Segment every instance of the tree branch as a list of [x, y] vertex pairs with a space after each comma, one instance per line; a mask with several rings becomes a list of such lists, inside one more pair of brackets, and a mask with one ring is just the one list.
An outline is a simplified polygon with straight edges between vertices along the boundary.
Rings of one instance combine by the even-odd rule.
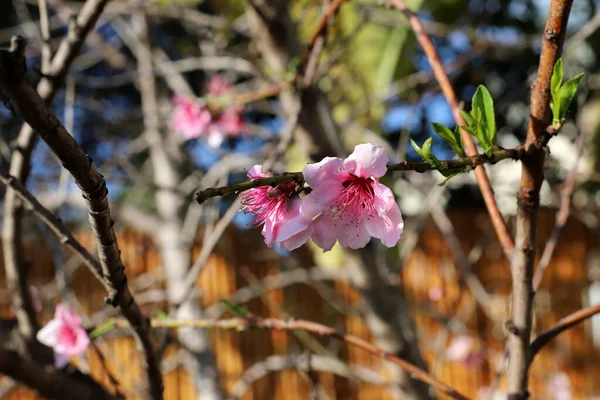
[[[468, 125], [462, 116], [455, 92], [440, 60], [434, 45], [418, 17], [411, 11], [406, 6], [402, 0], [389, 0], [388, 5], [402, 11], [406, 17], [427, 57], [434, 74], [451, 109], [457, 125], [462, 126]], [[485, 203], [497, 236], [506, 255], [510, 259], [514, 249], [514, 244], [503, 217], [499, 210], [488, 178], [484, 168], [475, 168], [475, 175]], [[477, 148], [468, 132], [461, 128], [461, 134], [467, 155], [472, 156], [477, 154]]]
[[600, 304], [595, 305], [579, 310], [559, 320], [557, 324], [537, 336], [530, 346], [530, 363], [540, 350], [552, 340], [560, 334], [576, 325], [593, 316], [600, 313]]
[[76, 400], [115, 400], [118, 398], [107, 392], [106, 389], [87, 376], [77, 371], [74, 373], [69, 373], [63, 370], [58, 370], [51, 367], [44, 367], [31, 360], [20, 357], [16, 352], [0, 348], [0, 373], [7, 376], [28, 386], [35, 390], [41, 395], [47, 398], [53, 399]]
[[11, 52], [6, 50], [0, 52], [0, 88], [3, 93], [3, 101], [20, 117], [31, 126], [48, 145], [75, 179], [87, 203], [89, 219], [98, 247], [103, 276], [109, 291], [106, 302], [114, 306], [118, 306], [126, 319], [130, 322], [136, 338], [144, 353], [144, 368], [147, 372], [147, 383], [150, 391], [149, 396], [154, 399], [161, 399], [163, 387], [161, 374], [149, 335], [149, 321], [141, 312], [129, 289], [119, 248], [114, 230], [107, 196], [108, 192], [103, 176], [93, 166], [91, 158], [81, 150], [77, 143], [35, 90], [28, 85], [24, 79], [24, 71], [19, 71], [18, 66], [25, 64], [23, 42]]
[[[269, 318], [251, 317], [247, 318], [235, 318], [216, 320], [210, 319], [188, 320], [158, 319], [152, 319], [152, 328], [180, 328], [189, 327], [244, 331], [252, 329], [260, 329], [282, 331], [303, 331], [325, 336], [336, 338], [348, 344], [362, 349], [372, 354], [395, 364], [408, 373], [414, 378], [429, 385], [433, 388], [455, 399], [468, 400], [468, 398], [460, 393], [454, 388], [442, 382], [416, 366], [392, 354], [385, 352], [374, 345], [361, 338], [343, 332], [325, 325], [305, 320], [285, 320]], [[117, 319], [115, 322], [117, 326], [126, 326], [125, 322]]]
[[16, 194], [24, 204], [37, 214], [42, 221], [54, 232], [63, 244], [72, 249], [75, 254], [77, 254], [88, 267], [93, 274], [100, 282], [104, 284], [104, 280], [102, 268], [100, 264], [85, 248], [81, 243], [74, 238], [65, 225], [39, 202], [17, 179], [0, 171], [0, 180], [8, 187], [14, 190]]
[[337, 359], [326, 356], [310, 354], [299, 354], [297, 355], [291, 354], [285, 355], [272, 355], [263, 360], [258, 361], [245, 370], [238, 380], [232, 386], [230, 392], [229, 400], [241, 399], [254, 383], [266, 376], [270, 373], [287, 369], [296, 369], [304, 372], [315, 371], [331, 373], [336, 375], [369, 383], [373, 385], [384, 386], [392, 386], [394, 382], [384, 379], [377, 371], [362, 366], [354, 365], [348, 366]]
[[[292, 182], [303, 183], [303, 177], [302, 172], [289, 172], [271, 177], [256, 179], [233, 185], [215, 188], [210, 188], [200, 191], [195, 194], [195, 199], [200, 205], [211, 198], [219, 196], [225, 196], [234, 193], [239, 193], [254, 188], [262, 186], [274, 186], [286, 182]], [[494, 164], [502, 160], [507, 159], [519, 160], [524, 155], [522, 147], [517, 147], [513, 149], [502, 149], [494, 151], [490, 156], [484, 154], [480, 154], [459, 159], [440, 161], [445, 170], [449, 170], [465, 168], [474, 168], [485, 163]], [[421, 173], [437, 169], [427, 162], [417, 162], [403, 161], [396, 164], [387, 164], [388, 172], [393, 171], [413, 171]]]
[[511, 320], [508, 324], [508, 348], [510, 356], [508, 370], [508, 391], [510, 400], [524, 400], [528, 398], [528, 374], [530, 363], [530, 339], [532, 322], [533, 292], [532, 284], [534, 264], [537, 227], [537, 216], [539, 205], [539, 192], [544, 179], [543, 168], [545, 158], [544, 139], [550, 120], [550, 84], [553, 68], [561, 53], [566, 31], [572, 0], [552, 0], [542, 42], [542, 47], [537, 77], [532, 87], [529, 126], [525, 145], [526, 153], [522, 160], [522, 169], [516, 225], [516, 249], [511, 263], [512, 283], [512, 307]]
[[[33, 341], [35, 333], [39, 328], [28, 287], [26, 276], [23, 272], [24, 262], [23, 251], [21, 243], [21, 231], [22, 209], [18, 201], [16, 193], [8, 187], [4, 202], [4, 218], [2, 230], [2, 240], [5, 268], [12, 296], [17, 306], [17, 316], [21, 333], [28, 341]], [[87, 0], [59, 47], [46, 72], [47, 77], [43, 77], [37, 87], [38, 94], [47, 104], [51, 102], [87, 35], [95, 25], [108, 0]], [[30, 159], [35, 143], [36, 135], [28, 124], [24, 123], [16, 140], [16, 145], [12, 153], [9, 173], [18, 181], [25, 184], [30, 168]]]
[[583, 151], [583, 146], [584, 142], [582, 133], [579, 129], [576, 141], [576, 148], [577, 154], [575, 162], [572, 167], [567, 178], [565, 185], [560, 195], [561, 199], [560, 207], [556, 215], [556, 220], [554, 228], [548, 241], [545, 246], [533, 279], [533, 288], [536, 292], [540, 285], [545, 272], [552, 258], [555, 249], [563, 229], [571, 213], [571, 201], [575, 185], [577, 174], [577, 170]]

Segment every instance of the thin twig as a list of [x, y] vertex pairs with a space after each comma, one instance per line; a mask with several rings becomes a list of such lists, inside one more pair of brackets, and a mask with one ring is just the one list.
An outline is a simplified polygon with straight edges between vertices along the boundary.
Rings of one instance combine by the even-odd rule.
[[143, 367], [147, 372], [147, 382], [149, 389], [149, 397], [153, 399], [162, 399], [162, 377], [149, 334], [149, 321], [142, 313], [127, 285], [127, 279], [115, 232], [108, 201], [108, 192], [104, 178], [93, 165], [91, 159], [81, 148], [35, 90], [24, 79], [24, 72], [18, 67], [25, 64], [24, 51], [25, 43], [19, 42], [19, 46], [13, 51], [5, 50], [1, 53], [0, 74], [0, 88], [3, 93], [3, 99], [17, 115], [31, 126], [59, 158], [66, 169], [71, 173], [85, 198], [90, 222], [98, 247], [103, 276], [109, 291], [106, 301], [113, 306], [118, 306], [126, 319], [130, 322], [137, 340], [143, 352]]
[[[430, 38], [417, 15], [408, 9], [402, 0], [389, 0], [388, 5], [402, 11], [406, 17], [427, 57], [430, 65], [446, 99], [452, 110], [453, 115], [457, 125], [462, 126], [467, 126], [466, 122], [462, 116], [458, 101], [448, 76], [446, 73], [435, 48]], [[501, 245], [507, 257], [510, 258], [514, 249], [514, 245], [505, 221], [498, 207], [488, 178], [484, 168], [475, 168], [475, 175], [493, 225]], [[466, 149], [467, 155], [473, 156], [477, 154], [477, 149], [470, 134], [461, 128], [461, 136]]]
[[533, 359], [542, 348], [561, 333], [567, 330], [589, 318], [593, 317], [595, 315], [600, 313], [600, 303], [592, 306], [579, 310], [559, 320], [554, 326], [539, 334], [531, 344], [530, 349], [530, 363]]
[[[244, 331], [252, 329], [260, 329], [282, 331], [292, 331], [297, 330], [309, 332], [322, 336], [333, 337], [364, 350], [372, 354], [395, 364], [410, 374], [413, 378], [423, 382], [435, 389], [455, 399], [464, 400], [469, 399], [449, 385], [440, 381], [426, 372], [412, 364], [392, 354], [385, 352], [374, 345], [363, 339], [315, 322], [304, 320], [286, 320], [267, 318], [253, 317], [249, 318], [235, 318], [215, 320], [211, 319], [184, 320], [162, 319], [153, 319], [151, 323], [153, 328], [180, 328], [189, 327]], [[128, 324], [118, 318], [115, 322], [117, 326], [124, 327]]]
[[472, 265], [468, 258], [462, 249], [460, 242], [456, 234], [449, 218], [443, 207], [439, 202], [434, 202], [429, 209], [434, 222], [437, 226], [453, 254], [456, 262], [461, 272], [461, 276], [462, 280], [469, 290], [486, 315], [490, 316], [490, 296], [479, 278], [474, 274]]
[[530, 339], [532, 324], [533, 296], [533, 280], [540, 190], [544, 179], [544, 162], [546, 154], [544, 144], [550, 120], [550, 86], [553, 68], [561, 53], [566, 31], [572, 0], [552, 0], [543, 36], [541, 53], [536, 80], [532, 86], [531, 94], [530, 119], [525, 143], [526, 155], [522, 160], [522, 170], [516, 222], [516, 248], [511, 262], [512, 284], [512, 298], [511, 319], [507, 325], [509, 334], [508, 339], [509, 363], [507, 372], [509, 398], [516, 400], [525, 400], [529, 397], [528, 384], [530, 361]]
[[[287, 172], [282, 174], [271, 177], [256, 179], [233, 185], [215, 188], [210, 188], [200, 191], [195, 194], [196, 201], [201, 204], [211, 198], [219, 196], [224, 196], [234, 193], [239, 193], [254, 188], [262, 186], [274, 186], [286, 182], [292, 182], [303, 183], [303, 177], [302, 172]], [[480, 154], [459, 159], [447, 160], [440, 160], [443, 170], [449, 170], [465, 168], [474, 168], [485, 163], [494, 164], [502, 160], [508, 159], [519, 160], [523, 155], [523, 147], [517, 147], [512, 149], [502, 149], [494, 151], [490, 156], [484, 154]], [[387, 164], [388, 172], [395, 171], [413, 171], [421, 173], [437, 169], [427, 162], [417, 162], [403, 161], [396, 164]]]
[[533, 279], [533, 289], [535, 292], [539, 288], [545, 272], [551, 260], [559, 238], [566, 223], [570, 215], [571, 209], [571, 201], [575, 185], [577, 170], [583, 151], [583, 135], [579, 129], [576, 141], [576, 158], [567, 178], [565, 185], [561, 193], [561, 202], [560, 207], [556, 215], [556, 220], [554, 228], [548, 241], [544, 249], [539, 263]]
[[317, 60], [325, 44], [326, 28], [331, 17], [336, 13], [339, 8], [346, 0], [334, 0], [327, 10], [323, 13], [311, 38], [300, 65], [297, 72], [305, 74], [303, 82], [303, 87], [309, 87], [314, 76]]
[[347, 366], [343, 363], [333, 358], [311, 354], [286, 354], [284, 355], [272, 355], [262, 360], [258, 361], [245, 370], [243, 373], [231, 387], [230, 395], [227, 400], [234, 400], [241, 399], [247, 391], [251, 389], [254, 383], [268, 375], [269, 373], [278, 372], [287, 369], [296, 369], [300, 371], [312, 372], [316, 371], [330, 373], [347, 378], [352, 381], [357, 380], [378, 386], [389, 387], [396, 383], [383, 377], [378, 371], [361, 366], [355, 365]]
[[50, 43], [50, 33], [48, 12], [46, 0], [38, 0], [38, 5], [40, 17], [41, 48], [41, 70], [42, 74], [47, 74], [49, 69], [52, 57]]
[[39, 202], [34, 195], [27, 190], [17, 179], [0, 171], [0, 180], [8, 187], [12, 188], [23, 203], [39, 216], [39, 217], [56, 235], [62, 244], [64, 244], [80, 257], [84, 264], [88, 266], [93, 275], [102, 283], [104, 282], [102, 269], [100, 264], [69, 231], [66, 226]]

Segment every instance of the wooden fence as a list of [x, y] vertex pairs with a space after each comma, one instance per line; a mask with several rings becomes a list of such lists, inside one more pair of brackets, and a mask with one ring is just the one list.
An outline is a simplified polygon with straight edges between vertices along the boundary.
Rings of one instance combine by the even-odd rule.
[[[451, 219], [464, 251], [474, 256], [474, 272], [491, 295], [486, 312], [462, 284], [450, 250], [432, 221], [427, 222], [418, 242], [398, 276], [406, 291], [419, 331], [420, 344], [432, 374], [475, 399], [479, 387], [488, 385], [503, 357], [503, 324], [507, 320], [510, 274], [485, 214], [477, 211], [453, 211]], [[318, 371], [320, 359], [315, 356], [313, 371], [300, 368], [307, 362], [305, 347], [307, 338], [284, 332], [250, 331], [211, 331], [210, 336], [224, 387], [228, 393], [240, 393], [243, 400], [283, 399], [290, 400], [308, 399], [314, 381], [332, 399], [389, 399], [385, 378], [385, 364], [361, 350], [327, 338], [312, 338], [310, 343], [322, 345], [350, 365], [362, 367], [366, 376], [370, 372], [382, 373], [384, 382], [366, 382]], [[297, 318], [305, 318], [339, 328], [368, 340], [373, 340], [356, 308], [361, 302], [360, 295], [344, 280], [334, 282], [298, 283], [279, 289], [268, 290], [245, 304], [251, 312], [261, 316], [282, 317], [284, 310]], [[552, 325], [560, 318], [584, 306], [588, 277], [588, 254], [597, 244], [597, 232], [592, 232], [579, 220], [571, 219], [566, 227], [537, 297], [534, 327], [536, 333]], [[279, 257], [267, 250], [255, 232], [242, 232], [231, 230], [224, 237], [198, 279], [203, 304], [214, 311], [221, 299], [227, 299], [239, 289], [248, 286], [249, 275], [260, 279], [281, 273]], [[546, 382], [553, 373], [564, 372], [570, 377], [575, 400], [600, 395], [600, 355], [591, 342], [589, 324], [583, 324], [562, 335], [538, 355], [531, 370], [532, 399], [552, 399], [546, 391]], [[157, 289], [163, 287], [159, 269], [159, 257], [151, 241], [134, 232], [120, 231], [119, 239], [127, 272], [145, 311], [151, 315], [166, 306]], [[104, 365], [92, 348], [79, 366], [110, 387], [106, 368], [116, 376], [127, 399], [137, 399], [140, 380], [139, 356], [131, 339], [124, 337], [110, 337], [96, 341], [106, 360]], [[55, 268], [49, 251], [34, 236], [28, 239], [31, 284], [38, 285], [43, 317], [51, 318], [57, 296], [54, 280]], [[105, 308], [102, 289], [88, 272], [66, 255], [65, 265], [81, 311], [90, 314]], [[460, 362], [444, 362], [443, 353], [449, 341], [447, 316], [464, 322], [450, 324], [452, 335], [468, 332], [478, 339], [476, 345], [487, 357], [482, 365], [471, 368]], [[166, 399], [196, 399], [196, 393], [179, 360], [177, 346], [169, 345], [164, 355]], [[554, 226], [554, 212], [542, 211], [540, 221], [539, 243], [543, 244]], [[15, 387], [3, 399], [37, 399], [36, 395], [26, 388]], [[4, 276], [0, 276], [2, 293], [0, 307], [4, 316], [11, 315]], [[438, 301], [431, 300], [427, 292], [433, 287], [440, 287], [445, 295]], [[83, 243], [94, 248], [89, 234], [80, 234]], [[332, 306], [330, 296], [337, 299]]]

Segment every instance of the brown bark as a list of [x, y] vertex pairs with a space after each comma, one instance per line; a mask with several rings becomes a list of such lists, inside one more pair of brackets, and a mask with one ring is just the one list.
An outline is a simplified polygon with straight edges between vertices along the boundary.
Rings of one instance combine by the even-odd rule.
[[124, 316], [131, 324], [137, 341], [143, 352], [143, 367], [147, 372], [147, 382], [150, 399], [161, 399], [163, 390], [162, 377], [149, 332], [149, 321], [142, 313], [129, 289], [112, 220], [107, 196], [108, 192], [103, 176], [93, 166], [91, 158], [84, 152], [39, 95], [24, 79], [24, 71], [20, 71], [19, 66], [25, 63], [23, 47], [18, 47], [12, 51], [1, 51], [0, 56], [0, 88], [3, 100], [14, 113], [28, 123], [47, 144], [74, 178], [86, 202], [89, 218], [98, 248], [103, 277], [109, 292], [106, 302], [114, 306], [118, 306]]
[[[39, 328], [28, 287], [27, 274], [25, 269], [26, 261], [24, 257], [21, 241], [21, 236], [23, 209], [15, 191], [9, 187], [6, 192], [4, 204], [4, 217], [2, 231], [2, 242], [4, 253], [4, 261], [9, 288], [16, 307], [20, 330], [24, 338], [37, 348], [34, 339], [35, 334]], [[78, 53], [87, 35], [95, 25], [108, 0], [88, 0], [84, 5], [67, 35], [61, 42], [57, 51], [45, 73], [49, 76], [42, 78], [37, 87], [37, 91], [40, 97], [48, 104], [52, 101], [72, 62]], [[15, 148], [12, 153], [9, 174], [24, 186], [30, 170], [30, 158], [35, 144], [36, 134], [27, 123], [23, 125], [17, 139]]]
[[61, 370], [57, 370], [49, 366], [45, 367], [33, 361], [23, 358], [13, 351], [0, 348], [0, 373], [28, 386], [35, 390], [41, 395], [50, 399], [79, 400], [116, 400], [115, 396], [109, 393], [101, 386], [89, 377], [76, 371], [75, 373], [71, 373]]
[[550, 122], [550, 84], [553, 68], [562, 51], [572, 0], [552, 0], [543, 38], [541, 55], [536, 79], [532, 87], [529, 127], [525, 144], [526, 154], [522, 160], [522, 173], [519, 194], [515, 242], [516, 246], [511, 265], [512, 279], [513, 283], [511, 320], [507, 325], [509, 333], [508, 346], [510, 356], [507, 374], [509, 398], [513, 400], [527, 399], [529, 395], [528, 390], [528, 374], [530, 362], [530, 340], [532, 321], [533, 298], [534, 294], [532, 285], [534, 266], [537, 225], [537, 216], [539, 205], [539, 192], [544, 179], [543, 169], [545, 154], [543, 145], [546, 129]]

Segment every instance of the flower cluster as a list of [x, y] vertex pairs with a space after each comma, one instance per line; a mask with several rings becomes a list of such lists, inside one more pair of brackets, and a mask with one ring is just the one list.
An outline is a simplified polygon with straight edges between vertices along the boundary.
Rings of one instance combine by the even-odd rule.
[[[388, 157], [381, 146], [370, 144], [362, 144], [357, 146], [352, 154], [344, 160], [336, 157], [327, 157], [318, 163], [307, 165], [303, 171], [304, 180], [308, 187], [292, 182], [283, 183], [274, 187], [260, 187], [249, 190], [242, 195], [242, 211], [255, 214], [255, 225], [263, 224], [262, 233], [269, 248], [276, 242], [282, 249], [291, 250], [298, 248], [310, 238], [325, 251], [330, 251], [337, 241], [341, 246], [355, 249], [365, 247], [371, 237], [379, 238], [386, 247], [394, 247], [399, 240], [403, 229], [403, 220], [392, 191], [377, 180], [387, 172]], [[273, 176], [257, 164], [248, 173], [248, 178], [253, 179]]]
[[174, 108], [171, 121], [172, 130], [176, 133], [181, 135], [187, 140], [205, 137], [209, 145], [213, 147], [218, 147], [226, 137], [239, 136], [247, 129], [247, 125], [241, 113], [241, 109], [235, 105], [219, 106], [219, 100], [230, 94], [230, 86], [224, 78], [215, 75], [209, 83], [207, 96], [211, 102], [207, 103], [205, 99], [191, 99], [187, 97], [177, 95], [172, 98]]
[[90, 342], [87, 333], [81, 324], [81, 320], [74, 310], [68, 306], [60, 303], [56, 308], [54, 318], [37, 333], [37, 339], [40, 343], [53, 348], [55, 357], [55, 364], [57, 368], [62, 368], [67, 364], [70, 357], [84, 354]]

